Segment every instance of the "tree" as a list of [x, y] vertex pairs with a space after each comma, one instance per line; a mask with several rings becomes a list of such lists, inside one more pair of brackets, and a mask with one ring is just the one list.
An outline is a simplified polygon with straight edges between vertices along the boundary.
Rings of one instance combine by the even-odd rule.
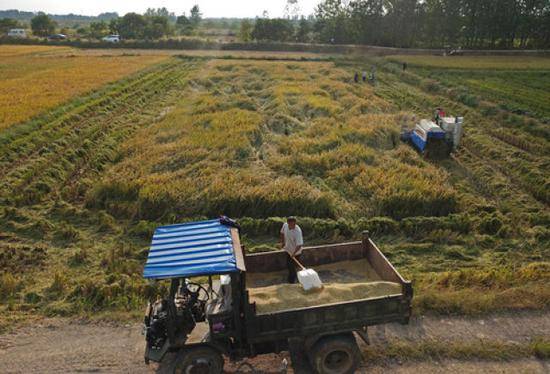
[[109, 21], [109, 32], [112, 34], [119, 34], [120, 22], [121, 18], [114, 18]]
[[318, 5], [315, 11], [316, 21], [315, 28], [322, 42], [346, 43], [351, 41], [351, 34], [347, 32], [349, 25], [349, 18], [348, 9], [343, 4], [341, 0], [325, 0]]
[[193, 27], [190, 20], [189, 19], [185, 14], [182, 15], [177, 17], [176, 23], [176, 27], [180, 34], [187, 35], [191, 34]]
[[167, 17], [167, 19], [170, 15], [170, 12], [166, 9], [168, 8], [162, 7], [164, 8], [156, 8], [158, 9], [152, 8], [148, 8], [144, 14], [144, 16], [148, 17], [155, 16]]
[[31, 28], [34, 35], [41, 36], [47, 36], [53, 34], [57, 25], [57, 23], [51, 19], [47, 14], [41, 13], [31, 19]]
[[91, 22], [89, 28], [89, 33], [90, 37], [98, 39], [102, 39], [101, 38], [109, 33], [109, 26], [106, 22], [102, 21], [98, 22]]
[[120, 35], [123, 39], [140, 39], [144, 37], [145, 29], [147, 26], [147, 21], [144, 16], [136, 13], [128, 13], [118, 20], [117, 28]]
[[169, 12], [167, 8], [164, 7], [160, 8], [148, 8], [143, 16], [148, 17], [158, 16], [167, 18], [169, 22], [176, 22], [177, 18], [173, 12]]
[[14, 19], [8, 18], [4, 18], [0, 19], [0, 33], [3, 34], [7, 33], [10, 29], [16, 28], [20, 28], [21, 27], [18, 21]]
[[103, 12], [105, 13], [101, 13], [96, 17], [100, 20], [109, 21], [113, 19], [118, 19], [119, 17], [118, 13], [116, 12]]
[[275, 19], [268, 19], [258, 18], [255, 23], [254, 28], [251, 35], [253, 39], [260, 41], [290, 41], [294, 33], [294, 29], [291, 21], [287, 19], [283, 19], [279, 18]]
[[252, 40], [252, 34], [254, 26], [253, 25], [249, 20], [245, 19], [243, 20], [242, 20], [240, 25], [239, 36], [240, 40], [244, 42], [248, 42]]
[[298, 15], [300, 12], [300, 8], [298, 2], [298, 0], [287, 0], [285, 5], [284, 12], [285, 18], [290, 18], [288, 19], [296, 20], [298, 19]]
[[311, 27], [310, 23], [307, 19], [302, 16], [299, 22], [299, 24], [296, 33], [296, 40], [303, 43], [306, 42], [310, 41], [310, 33], [312, 28]]
[[164, 16], [146, 16], [147, 25], [144, 31], [144, 37], [150, 39], [157, 39], [169, 34], [170, 34], [170, 27], [168, 17]]
[[443, 7], [443, 18], [438, 21], [442, 24], [442, 32], [445, 38], [445, 44], [456, 45], [460, 37], [463, 25], [462, 8], [462, 1], [450, 0], [441, 0]]
[[386, 0], [359, 0], [350, 2], [348, 11], [350, 19], [349, 24], [350, 36], [352, 43], [366, 44], [381, 45], [385, 43], [386, 33], [384, 29], [384, 4]]
[[387, 13], [384, 18], [388, 21], [388, 28], [389, 40], [392, 46], [408, 48], [414, 46], [417, 34], [418, 16], [417, 8], [419, 5], [418, 0], [389, 0], [387, 3]]
[[540, 48], [550, 48], [550, 4], [546, 3], [541, 7], [540, 14], [536, 18], [532, 32], [535, 45], [535, 47]]
[[191, 23], [193, 26], [193, 28], [196, 28], [199, 24], [202, 18], [202, 14], [201, 13], [198, 5], [195, 5], [191, 8], [190, 13], [190, 19]]
[[79, 27], [76, 29], [76, 33], [77, 33], [79, 37], [84, 37], [89, 35], [90, 33], [89, 29], [85, 27]]

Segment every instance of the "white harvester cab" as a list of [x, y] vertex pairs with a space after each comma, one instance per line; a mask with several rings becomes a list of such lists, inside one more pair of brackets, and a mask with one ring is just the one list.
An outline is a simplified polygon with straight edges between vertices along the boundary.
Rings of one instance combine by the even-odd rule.
[[441, 129], [445, 131], [445, 139], [452, 144], [453, 150], [456, 150], [460, 143], [463, 132], [463, 125], [464, 117], [443, 117], [439, 119], [439, 125]]

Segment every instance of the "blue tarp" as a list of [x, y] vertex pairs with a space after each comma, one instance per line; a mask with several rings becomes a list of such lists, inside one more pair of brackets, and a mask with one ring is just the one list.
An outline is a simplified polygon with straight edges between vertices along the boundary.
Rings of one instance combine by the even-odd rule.
[[160, 279], [180, 277], [186, 277], [233, 272], [238, 270], [234, 253], [230, 227], [222, 224], [217, 220], [211, 220], [194, 222], [158, 227], [154, 233], [143, 276], [147, 278]]

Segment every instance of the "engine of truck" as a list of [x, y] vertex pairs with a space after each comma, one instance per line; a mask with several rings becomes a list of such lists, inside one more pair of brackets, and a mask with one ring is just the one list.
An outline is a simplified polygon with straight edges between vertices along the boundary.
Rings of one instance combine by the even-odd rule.
[[161, 350], [168, 338], [173, 341], [183, 339], [193, 330], [197, 322], [201, 322], [205, 321], [205, 307], [209, 297], [207, 291], [202, 285], [190, 282], [177, 280], [178, 284], [175, 294], [171, 293], [169, 297], [163, 299], [159, 298], [154, 302], [148, 304], [144, 321], [146, 340], [150, 348], [154, 350]]

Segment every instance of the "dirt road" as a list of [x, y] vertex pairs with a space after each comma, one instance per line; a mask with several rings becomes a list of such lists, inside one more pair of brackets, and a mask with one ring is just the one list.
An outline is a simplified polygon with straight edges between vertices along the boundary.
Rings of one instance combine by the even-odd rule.
[[[167, 372], [167, 367], [147, 366], [142, 362], [143, 341], [140, 324], [115, 325], [103, 323], [86, 323], [62, 319], [48, 319], [0, 336], [0, 373], [27, 373], [31, 372], [52, 373], [98, 372], [103, 373], [144, 373]], [[413, 342], [428, 341], [446, 343], [485, 341], [526, 344], [534, 337], [550, 337], [550, 313], [517, 313], [478, 318], [449, 318], [423, 317], [412, 320], [409, 326], [391, 325], [369, 329], [372, 344], [385, 345], [390, 341]], [[450, 360], [407, 361], [401, 362], [390, 361], [374, 364], [365, 363], [359, 371], [373, 373], [450, 373], [550, 373], [550, 363], [532, 357], [509, 361], [472, 361]], [[257, 357], [248, 361], [258, 372], [276, 373], [281, 371], [283, 358], [289, 359], [288, 354], [276, 354]], [[238, 365], [228, 363], [225, 370], [235, 373]]]

